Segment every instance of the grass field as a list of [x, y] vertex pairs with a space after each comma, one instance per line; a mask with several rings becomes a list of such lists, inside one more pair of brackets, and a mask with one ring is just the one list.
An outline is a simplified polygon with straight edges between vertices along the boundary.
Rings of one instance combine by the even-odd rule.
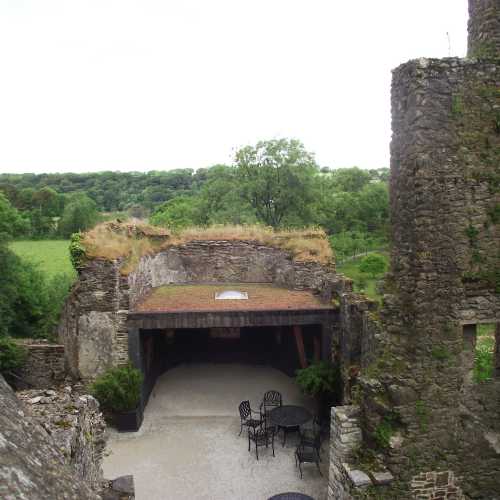
[[21, 258], [26, 259], [39, 265], [41, 270], [45, 272], [50, 276], [60, 273], [64, 273], [72, 276], [76, 275], [71, 263], [69, 256], [69, 241], [65, 240], [27, 240], [23, 241], [15, 241], [10, 244], [11, 249]]
[[[358, 292], [362, 292], [372, 299], [379, 301], [382, 299], [376, 290], [376, 283], [379, 278], [375, 279], [371, 279], [367, 274], [361, 272], [359, 268], [362, 258], [357, 258], [359, 259], [347, 260], [337, 266], [337, 271], [352, 279], [354, 284], [354, 291]], [[379, 255], [386, 257], [383, 253]]]

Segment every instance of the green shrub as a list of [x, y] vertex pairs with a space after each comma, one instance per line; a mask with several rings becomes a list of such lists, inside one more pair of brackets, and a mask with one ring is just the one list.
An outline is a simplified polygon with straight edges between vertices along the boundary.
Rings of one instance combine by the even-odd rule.
[[303, 369], [297, 370], [296, 381], [304, 393], [314, 396], [334, 393], [337, 389], [339, 385], [339, 377], [338, 370], [330, 363], [322, 361], [317, 363], [312, 364], [308, 367]]
[[70, 259], [74, 269], [77, 270], [82, 266], [85, 260], [86, 256], [86, 250], [82, 242], [83, 236], [81, 232], [77, 232], [72, 234], [70, 240], [69, 251], [70, 255]]
[[132, 410], [138, 406], [140, 398], [143, 376], [141, 372], [130, 364], [123, 366], [109, 369], [104, 374], [97, 378], [90, 388], [91, 393], [99, 402], [104, 409], [114, 412], [124, 412]]
[[377, 445], [380, 449], [385, 449], [389, 448], [390, 444], [390, 440], [394, 432], [391, 421], [385, 418], [376, 428], [373, 436], [375, 441]]
[[9, 373], [21, 367], [24, 363], [27, 356], [27, 352], [25, 348], [17, 344], [12, 339], [4, 336], [0, 338], [0, 373], [5, 374]]
[[379, 254], [370, 254], [363, 258], [358, 269], [363, 273], [369, 274], [373, 279], [377, 276], [381, 275], [386, 271], [387, 267], [387, 259], [383, 256]]
[[473, 375], [475, 383], [483, 382], [491, 379], [493, 375], [494, 355], [494, 338], [486, 338], [477, 344], [475, 354]]
[[389, 413], [385, 415], [381, 422], [376, 427], [372, 436], [376, 444], [379, 449], [385, 449], [389, 448], [391, 438], [397, 431], [401, 426], [401, 417], [398, 412], [393, 410]]

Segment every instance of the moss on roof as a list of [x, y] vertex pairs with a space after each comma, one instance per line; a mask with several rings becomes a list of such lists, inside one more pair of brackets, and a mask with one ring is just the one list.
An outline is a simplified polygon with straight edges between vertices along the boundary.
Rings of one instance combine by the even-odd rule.
[[[332, 303], [324, 303], [310, 291], [304, 291], [290, 290], [270, 284], [242, 283], [228, 284], [212, 285], [205, 284], [191, 285], [167, 285], [152, 289], [148, 296], [135, 308], [135, 312], [144, 312], [148, 313], [198, 311], [208, 312], [213, 311], [300, 310], [320, 310], [333, 308]], [[228, 290], [248, 293], [248, 299], [231, 299], [219, 300], [215, 298], [216, 293], [223, 292]]]

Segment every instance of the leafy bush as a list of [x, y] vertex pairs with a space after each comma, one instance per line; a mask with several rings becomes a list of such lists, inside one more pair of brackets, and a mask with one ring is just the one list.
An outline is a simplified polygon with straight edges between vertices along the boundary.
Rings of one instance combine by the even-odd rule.
[[17, 344], [11, 339], [8, 337], [4, 336], [0, 338], [0, 373], [5, 374], [9, 373], [21, 367], [25, 361], [27, 356], [27, 352], [25, 348]]
[[104, 409], [114, 412], [124, 412], [132, 410], [138, 406], [140, 398], [143, 376], [141, 372], [129, 363], [126, 365], [109, 369], [104, 374], [97, 378], [90, 388], [91, 392], [96, 398]]
[[384, 419], [376, 428], [373, 436], [375, 441], [377, 445], [380, 449], [387, 449], [390, 445], [390, 440], [394, 432], [390, 419]]
[[475, 353], [475, 358], [473, 376], [476, 383], [482, 382], [491, 379], [493, 375], [494, 355], [494, 338], [486, 338], [480, 343], [478, 342]]
[[362, 273], [367, 273], [373, 278], [382, 274], [386, 271], [387, 265], [387, 261], [385, 257], [379, 254], [370, 254], [363, 258], [360, 264], [359, 268]]
[[45, 280], [45, 303], [43, 320], [39, 331], [37, 337], [43, 337], [53, 341], [57, 341], [57, 327], [59, 323], [61, 312], [74, 280], [73, 277], [63, 273], [59, 273]]
[[70, 240], [69, 251], [70, 255], [70, 259], [74, 269], [77, 270], [81, 267], [85, 259], [86, 255], [86, 250], [82, 242], [82, 232], [72, 233]]
[[312, 364], [308, 367], [303, 369], [297, 370], [296, 382], [301, 388], [304, 393], [314, 396], [325, 394], [334, 393], [338, 387], [339, 381], [339, 376], [338, 371], [335, 366], [327, 362], [322, 361], [322, 362]]
[[59, 229], [60, 233], [63, 237], [68, 238], [74, 233], [77, 233], [91, 228], [97, 223], [99, 218], [96, 203], [84, 193], [78, 193], [71, 196], [69, 203], [65, 206], [59, 225]]

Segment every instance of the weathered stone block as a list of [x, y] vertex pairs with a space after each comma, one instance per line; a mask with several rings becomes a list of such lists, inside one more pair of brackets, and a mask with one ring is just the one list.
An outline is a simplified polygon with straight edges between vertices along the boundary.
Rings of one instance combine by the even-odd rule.
[[78, 321], [78, 365], [80, 377], [87, 380], [94, 378], [112, 366], [114, 341], [115, 337], [115, 327], [114, 314], [110, 312], [102, 312], [92, 311], [86, 314], [81, 315]]

